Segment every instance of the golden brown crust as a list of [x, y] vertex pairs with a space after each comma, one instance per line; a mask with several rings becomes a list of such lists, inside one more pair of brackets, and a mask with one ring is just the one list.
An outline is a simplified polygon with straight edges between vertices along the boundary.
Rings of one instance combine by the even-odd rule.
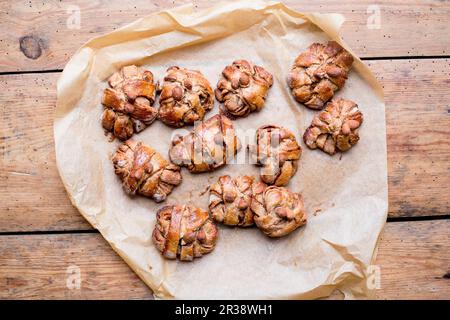
[[252, 191], [252, 185], [255, 178], [248, 176], [240, 176], [233, 179], [230, 176], [226, 175], [221, 177], [210, 187], [209, 208], [211, 215], [215, 221], [225, 224], [225, 225], [246, 227], [253, 225], [253, 212], [251, 211]]
[[294, 193], [283, 187], [272, 186], [268, 186], [263, 182], [256, 182], [253, 177], [245, 176], [240, 176], [233, 179], [228, 175], [219, 177], [218, 181], [211, 185], [210, 192], [209, 206], [211, 217], [217, 222], [232, 226], [251, 226], [254, 222], [263, 233], [270, 237], [280, 237], [285, 236], [306, 223], [306, 215], [304, 210], [303, 197], [298, 193]]
[[133, 65], [124, 67], [109, 78], [108, 82], [111, 88], [106, 88], [102, 98], [102, 103], [105, 108], [102, 117], [102, 125], [104, 129], [112, 133], [121, 140], [127, 140], [136, 132], [140, 132], [152, 123], [157, 118], [157, 111], [153, 106], [155, 100], [156, 88], [153, 82], [153, 75], [149, 70]]
[[178, 165], [187, 167], [189, 171], [194, 173], [210, 171], [218, 168], [229, 162], [237, 153], [241, 146], [240, 142], [235, 133], [234, 127], [230, 119], [223, 115], [216, 115], [196, 125], [190, 133], [182, 137], [177, 137], [172, 141], [172, 145], [169, 151], [169, 156], [171, 161]]
[[194, 70], [189, 70], [181, 67], [173, 66], [168, 69], [162, 87], [160, 98], [159, 119], [168, 125], [175, 127], [181, 127], [185, 125], [192, 125], [196, 121], [202, 120], [207, 112], [212, 109], [214, 102], [214, 98], [213, 91], [208, 81], [201, 72]]
[[151, 198], [157, 202], [164, 201], [168, 195], [172, 192], [173, 188], [181, 183], [182, 179], [179, 167], [167, 161], [156, 151], [140, 142], [128, 140], [119, 147], [112, 159], [116, 174], [121, 178], [124, 189], [126, 193], [131, 195], [138, 194]]
[[266, 187], [260, 183], [256, 183], [253, 187], [253, 199], [251, 208], [254, 213], [254, 221], [258, 228], [265, 234], [270, 237], [281, 237], [290, 233], [306, 223], [307, 219], [304, 209], [303, 198], [299, 193], [294, 193], [283, 187], [272, 186]]
[[157, 212], [156, 223], [153, 233], [152, 238], [154, 244], [164, 257], [170, 259], [178, 259], [182, 261], [191, 261], [195, 258], [198, 258], [210, 252], [214, 249], [218, 236], [218, 229], [209, 217], [208, 213], [198, 208], [188, 205], [170, 205], [162, 208]]
[[327, 104], [326, 108], [314, 117], [310, 126], [305, 132], [303, 136], [304, 142], [310, 149], [314, 149], [318, 148], [331, 155], [339, 151], [343, 152], [348, 150], [359, 141], [358, 129], [363, 121], [363, 115], [359, 110], [357, 104], [352, 101], [343, 99], [335, 99]]
[[286, 129], [280, 126], [270, 125], [264, 125], [257, 130], [256, 135], [256, 145], [250, 145], [249, 150], [256, 164], [262, 167], [260, 176], [262, 181], [270, 185], [285, 186], [296, 172], [298, 167], [298, 161], [301, 156], [302, 150], [293, 133]]
[[327, 101], [331, 99], [336, 91], [342, 88], [344, 85], [353, 62], [353, 58], [351, 54], [334, 41], [329, 41], [326, 45], [318, 43], [314, 43], [304, 52], [297, 57], [288, 78], [288, 83], [292, 91], [294, 98], [299, 102], [312, 109], [322, 109]]
[[218, 101], [224, 103], [225, 112], [235, 117], [246, 117], [250, 112], [262, 110], [268, 91], [273, 83], [273, 76], [263, 68], [255, 65], [248, 61], [244, 60], [236, 60], [230, 65], [226, 66], [222, 73], [222, 76], [218, 83], [215, 91], [215, 95]]

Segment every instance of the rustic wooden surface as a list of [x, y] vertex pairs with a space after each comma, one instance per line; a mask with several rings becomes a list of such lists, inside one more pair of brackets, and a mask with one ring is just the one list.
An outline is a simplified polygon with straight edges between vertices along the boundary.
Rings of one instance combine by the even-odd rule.
[[[82, 299], [86, 298], [117, 299], [151, 299], [151, 292], [128, 268], [124, 262], [110, 249], [106, 241], [97, 233], [88, 234], [68, 234], [4, 235], [0, 244], [0, 298], [37, 299], [41, 298], [54, 299]], [[450, 236], [448, 232], [450, 225], [449, 219], [432, 221], [398, 222], [388, 223], [380, 244], [378, 263], [381, 269], [381, 286], [377, 293], [378, 297], [382, 299], [436, 298], [449, 298], [450, 284], [448, 280], [450, 260]], [[81, 288], [67, 289], [68, 268], [75, 266], [79, 268], [81, 277]]]
[[[0, 298], [79, 298], [151, 299], [151, 292], [132, 272], [71, 205], [56, 171], [53, 141], [52, 116], [55, 104], [55, 86], [60, 70], [79, 46], [90, 38], [110, 31], [141, 16], [161, 9], [173, 7], [188, 1], [81, 1], [0, 1], [1, 34], [0, 47]], [[429, 298], [450, 299], [450, 109], [450, 23], [450, 3], [439, 1], [363, 1], [329, 1], [318, 3], [307, 1], [285, 1], [292, 8], [305, 11], [338, 12], [345, 15], [346, 21], [342, 30], [343, 37], [356, 52], [364, 58], [385, 88], [388, 154], [390, 218], [381, 241], [377, 262], [381, 269], [381, 287], [377, 292], [378, 299]], [[67, 269], [70, 265], [79, 266], [82, 276], [82, 289], [69, 290], [66, 285]], [[68, 6], [77, 4], [81, 11], [81, 29], [67, 30]], [[381, 29], [368, 29], [366, 23], [369, 16], [368, 5], [378, 4], [381, 11]], [[193, 1], [195, 8], [206, 7], [212, 1]]]
[[[2, 21], [2, 44], [0, 50], [0, 71], [12, 71], [61, 69], [79, 46], [93, 36], [111, 31], [143, 15], [191, 2], [187, 0], [180, 1], [160, 0], [152, 1], [142, 0], [128, 1], [91, 0], [65, 1], [12, 1], [2, 0], [0, 4], [0, 21]], [[361, 57], [444, 55], [450, 55], [450, 25], [448, 21], [450, 6], [448, 2], [435, 0], [417, 1], [391, 0], [376, 1], [370, 0], [349, 1], [333, 0], [323, 1], [287, 0], [283, 2], [292, 8], [306, 12], [337, 12], [345, 15], [346, 21], [341, 32], [345, 40]], [[74, 4], [78, 5], [81, 11], [81, 28], [68, 30], [67, 23], [69, 15], [67, 11]], [[378, 4], [381, 11], [381, 29], [368, 29], [366, 23], [371, 14], [369, 5]], [[196, 8], [206, 7], [217, 1], [204, 0], [192, 2]], [[24, 58], [24, 53], [32, 57], [31, 59]], [[21, 41], [24, 46], [20, 46]]]

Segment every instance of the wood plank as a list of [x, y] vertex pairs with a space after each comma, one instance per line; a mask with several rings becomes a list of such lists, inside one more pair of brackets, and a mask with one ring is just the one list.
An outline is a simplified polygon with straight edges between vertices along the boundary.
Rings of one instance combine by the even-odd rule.
[[53, 114], [55, 106], [55, 92], [56, 80], [59, 74], [30, 74], [14, 76], [0, 76], [0, 101], [1, 106], [0, 135], [0, 231], [49, 230], [87, 229], [92, 228], [71, 204], [59, 176], [56, 166], [53, 137]]
[[[0, 298], [25, 299], [151, 299], [150, 291], [113, 251], [99, 234], [93, 234], [30, 235], [18, 236], [0, 236]], [[381, 286], [377, 293], [378, 299], [450, 299], [450, 280], [448, 276], [450, 269], [450, 220], [436, 220], [434, 221], [388, 223], [381, 241], [376, 263], [381, 269]], [[80, 289], [67, 289], [68, 270], [69, 266], [78, 266], [81, 276]]]
[[368, 61], [367, 64], [376, 75], [384, 87], [386, 106], [389, 184], [389, 207], [390, 217], [405, 217], [435, 215], [450, 215], [450, 209], [450, 175], [450, 106], [449, 102], [450, 90], [450, 59], [431, 60], [419, 60]]
[[[390, 217], [405, 217], [435, 215], [448, 215], [450, 211], [450, 200], [447, 196], [450, 192], [450, 142], [448, 138], [450, 133], [450, 93], [448, 89], [449, 62], [446, 58], [436, 60], [412, 60], [370, 61], [370, 67], [377, 75], [385, 88], [387, 109], [387, 123]], [[48, 230], [78, 230], [91, 228], [71, 205], [64, 190], [56, 169], [53, 140], [52, 118], [55, 102], [55, 85], [58, 73], [39, 74], [7, 75], [0, 76], [0, 96], [2, 115], [0, 122], [0, 151], [2, 164], [0, 168], [0, 232]]]
[[405, 222], [392, 222], [387, 224], [381, 239], [376, 264], [380, 266], [381, 276], [381, 287], [376, 296], [380, 299], [450, 299], [450, 220], [446, 220], [440, 220]]
[[[148, 299], [153, 298], [150, 289], [138, 278], [118, 255], [113, 251], [105, 240], [97, 233], [91, 234], [35, 235], [5, 236], [0, 236], [0, 299], [139, 299]], [[81, 275], [81, 281], [77, 282], [77, 275]]]
[[[81, 0], [68, 3], [56, 0], [46, 1], [4, 1], [0, 2], [0, 19], [2, 27], [0, 54], [0, 72], [29, 70], [58, 69], [62, 68], [74, 52], [89, 39], [109, 32], [148, 14], [190, 2], [189, 0], [158, 0], [150, 2], [143, 0]], [[325, 3], [303, 0], [285, 0], [284, 3], [293, 8], [305, 12], [340, 13], [345, 16], [346, 21], [341, 34], [358, 55], [364, 57], [436, 55], [450, 55], [450, 25], [447, 20], [450, 13], [450, 3], [446, 1], [432, 0], [423, 1], [383, 0], [354, 0], [348, 1], [330, 0]], [[374, 29], [368, 24], [375, 10], [380, 9], [380, 28]], [[80, 29], [73, 29], [72, 17], [74, 8], [80, 10]], [[194, 4], [197, 9], [207, 7], [220, 0], [195, 0]]]

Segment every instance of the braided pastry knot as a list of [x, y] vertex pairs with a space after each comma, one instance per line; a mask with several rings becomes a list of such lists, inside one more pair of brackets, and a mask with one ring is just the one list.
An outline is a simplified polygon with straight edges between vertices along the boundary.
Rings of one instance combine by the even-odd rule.
[[169, 151], [169, 156], [171, 161], [178, 165], [187, 167], [190, 172], [194, 173], [210, 171], [218, 168], [229, 162], [237, 153], [241, 146], [240, 142], [236, 135], [232, 122], [225, 115], [215, 115], [207, 120], [197, 124], [190, 133], [182, 137], [178, 136], [172, 141], [172, 145]]
[[262, 182], [256, 182], [253, 177], [247, 176], [239, 176], [235, 178], [226, 175], [221, 177], [210, 187], [209, 208], [211, 217], [217, 222], [232, 226], [246, 227], [251, 226], [255, 222], [257, 226], [262, 232], [270, 237], [280, 237], [288, 234], [306, 223], [306, 215], [304, 210], [303, 199], [301, 195], [290, 191], [284, 187], [268, 186]]
[[213, 91], [208, 81], [201, 72], [194, 70], [189, 70], [181, 67], [173, 66], [168, 69], [162, 87], [160, 99], [159, 119], [168, 125], [176, 127], [181, 127], [185, 125], [192, 125], [196, 121], [202, 120], [207, 112], [212, 109], [214, 102], [214, 98]]
[[334, 41], [329, 41], [326, 45], [318, 43], [314, 43], [304, 52], [297, 57], [288, 77], [288, 83], [294, 97], [299, 102], [312, 109], [322, 109], [327, 101], [331, 99], [336, 91], [342, 88], [344, 85], [353, 62], [353, 58], [351, 54]]
[[256, 133], [256, 145], [249, 145], [249, 151], [253, 159], [254, 163], [262, 167], [260, 175], [262, 181], [270, 185], [285, 186], [296, 172], [298, 167], [298, 161], [301, 156], [302, 150], [300, 146], [297, 142], [294, 134], [287, 129], [280, 126], [270, 125], [266, 125], [259, 128]]
[[253, 213], [251, 209], [253, 177], [245, 176], [240, 176], [234, 179], [227, 175], [220, 177], [210, 188], [209, 208], [211, 215], [215, 221], [228, 225], [235, 226], [240, 226], [244, 227], [253, 225]]
[[357, 104], [352, 101], [343, 99], [335, 99], [328, 103], [325, 109], [314, 117], [310, 126], [305, 132], [303, 136], [304, 142], [310, 149], [314, 149], [318, 148], [331, 155], [339, 151], [343, 152], [348, 150], [359, 141], [358, 129], [361, 125], [363, 121], [363, 115], [359, 110]]
[[254, 221], [258, 228], [265, 234], [270, 237], [281, 237], [290, 233], [299, 227], [305, 224], [307, 220], [304, 208], [303, 197], [298, 193], [294, 193], [283, 187], [271, 186], [266, 188], [260, 184], [256, 184], [253, 189], [253, 199], [251, 207], [254, 214]]
[[157, 249], [161, 252], [163, 256], [169, 259], [178, 259], [184, 261], [191, 261], [195, 258], [198, 258], [210, 252], [214, 249], [218, 235], [218, 230], [214, 223], [210, 220], [207, 212], [195, 207], [188, 205], [170, 205], [162, 208], [157, 212], [156, 223], [153, 233], [152, 239]]
[[168, 162], [156, 151], [140, 142], [128, 140], [119, 147], [112, 159], [116, 174], [121, 178], [124, 191], [130, 195], [139, 194], [151, 198], [157, 202], [164, 201], [168, 195], [172, 192], [173, 188], [181, 183], [182, 177], [178, 166]]
[[219, 81], [215, 93], [217, 100], [224, 103], [225, 112], [236, 117], [245, 117], [251, 112], [262, 110], [268, 92], [273, 83], [273, 76], [263, 68], [255, 65], [248, 61], [244, 60], [237, 60], [232, 63], [232, 65], [226, 66], [222, 73], [222, 77]]
[[149, 71], [137, 66], [132, 65], [123, 67], [122, 69], [111, 76], [108, 81], [111, 88], [105, 88], [102, 100], [105, 109], [102, 116], [102, 125], [104, 129], [112, 133], [121, 140], [127, 140], [136, 132], [140, 132], [152, 123], [156, 119], [158, 111], [153, 106], [155, 100], [156, 88], [153, 82], [153, 74]]

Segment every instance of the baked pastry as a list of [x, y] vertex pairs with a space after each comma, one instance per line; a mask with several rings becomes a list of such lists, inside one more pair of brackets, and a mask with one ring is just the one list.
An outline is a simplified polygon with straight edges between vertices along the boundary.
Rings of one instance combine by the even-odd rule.
[[262, 181], [270, 185], [283, 186], [287, 184], [292, 176], [296, 173], [298, 166], [298, 161], [301, 156], [302, 150], [300, 146], [297, 142], [294, 134], [287, 129], [279, 126], [271, 125], [264, 125], [257, 130], [256, 135], [256, 145], [249, 145], [249, 151], [253, 158], [254, 163], [262, 167], [260, 175]]
[[162, 208], [157, 212], [156, 223], [153, 233], [152, 238], [154, 244], [164, 257], [170, 259], [178, 259], [184, 261], [191, 261], [195, 258], [198, 258], [210, 252], [214, 249], [218, 236], [218, 232], [217, 228], [210, 218], [207, 212], [195, 207], [188, 205], [170, 205]]
[[105, 108], [102, 117], [102, 124], [103, 128], [121, 140], [127, 140], [136, 132], [140, 132], [152, 123], [157, 117], [157, 111], [153, 106], [155, 100], [156, 88], [153, 81], [153, 76], [152, 72], [141, 67], [132, 65], [123, 67], [120, 71], [113, 74], [108, 80], [110, 87], [105, 89], [102, 99], [102, 103]]
[[271, 74], [262, 67], [254, 65], [250, 62], [245, 60], [236, 60], [230, 65], [226, 66], [222, 73], [222, 78], [219, 80], [215, 94], [217, 100], [224, 103], [224, 111], [230, 115], [236, 117], [246, 117], [250, 112], [262, 110], [269, 88], [273, 85], [273, 78]]
[[184, 136], [177, 136], [172, 141], [172, 145], [169, 151], [170, 160], [177, 165], [184, 166], [192, 173], [211, 171], [224, 165], [237, 154], [241, 147], [240, 142], [235, 133], [234, 127], [230, 119], [223, 115], [216, 115], [196, 125], [190, 133]]
[[339, 151], [343, 152], [348, 150], [359, 141], [358, 129], [363, 121], [363, 116], [359, 109], [357, 104], [352, 101], [343, 99], [335, 99], [327, 104], [326, 108], [314, 117], [311, 124], [304, 134], [303, 139], [305, 143], [310, 149], [314, 149], [318, 148], [331, 155]]
[[124, 189], [126, 193], [131, 195], [138, 194], [151, 198], [157, 202], [163, 201], [172, 192], [173, 188], [181, 183], [182, 179], [179, 167], [167, 161], [156, 151], [140, 142], [129, 140], [120, 146], [112, 158], [116, 174], [121, 178]]
[[247, 227], [256, 223], [257, 227], [270, 237], [280, 237], [288, 234], [306, 223], [306, 215], [304, 210], [303, 197], [298, 193], [292, 192], [283, 187], [273, 186], [268, 186], [263, 182], [256, 182], [253, 177], [247, 176], [239, 176], [235, 178], [226, 175], [220, 177], [210, 188], [209, 208], [211, 216], [215, 221], [226, 225]]
[[331, 99], [336, 91], [343, 87], [347, 78], [348, 73], [351, 68], [353, 61], [352, 55], [343, 48], [335, 41], [329, 41], [326, 45], [318, 43], [314, 43], [304, 52], [297, 57], [288, 77], [288, 83], [294, 97], [299, 102], [312, 109], [322, 109], [327, 101]]
[[214, 102], [214, 98], [213, 91], [208, 81], [201, 72], [174, 66], [167, 69], [167, 73], [164, 80], [160, 97], [159, 119], [168, 125], [175, 127], [181, 127], [185, 125], [192, 125], [196, 121], [202, 120], [207, 112], [212, 109]]
[[251, 206], [254, 216], [254, 221], [258, 228], [265, 234], [270, 237], [278, 237], [285, 236], [306, 223], [307, 219], [304, 209], [303, 197], [298, 193], [292, 192], [283, 187], [272, 186], [266, 187], [261, 183], [255, 183], [253, 187], [253, 198]]
[[223, 224], [233, 226], [240, 226], [244, 227], [253, 225], [253, 212], [251, 211], [252, 191], [252, 185], [255, 178], [248, 176], [240, 176], [233, 179], [230, 176], [226, 175], [220, 177], [210, 188], [209, 207], [210, 213], [214, 220]]

